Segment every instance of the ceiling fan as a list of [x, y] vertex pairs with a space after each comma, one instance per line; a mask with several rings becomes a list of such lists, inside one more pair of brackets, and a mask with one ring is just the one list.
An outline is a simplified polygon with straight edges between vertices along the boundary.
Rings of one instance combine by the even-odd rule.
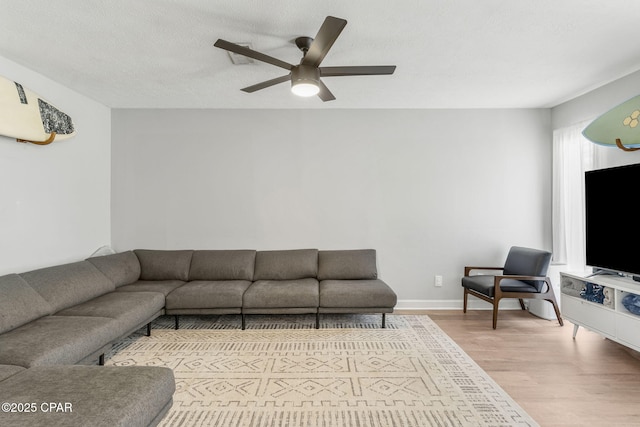
[[323, 102], [334, 100], [336, 98], [319, 78], [324, 77], [370, 75], [391, 75], [395, 70], [396, 66], [344, 66], [320, 67], [321, 63], [336, 40], [346, 25], [348, 21], [327, 15], [315, 38], [307, 37], [299, 37], [295, 39], [296, 46], [304, 53], [299, 65], [294, 65], [243, 46], [220, 39], [215, 42], [213, 46], [232, 52], [286, 69], [290, 72], [286, 75], [243, 88], [242, 91], [250, 93], [287, 81], [291, 81], [293, 93], [300, 96], [311, 96], [318, 95]]

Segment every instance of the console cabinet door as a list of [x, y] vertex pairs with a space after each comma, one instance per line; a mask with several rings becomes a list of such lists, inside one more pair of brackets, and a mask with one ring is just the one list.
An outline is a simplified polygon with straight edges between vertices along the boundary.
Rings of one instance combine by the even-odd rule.
[[616, 337], [616, 315], [615, 311], [597, 304], [574, 297], [562, 295], [562, 307], [563, 315], [570, 321], [574, 320], [582, 326], [612, 337]]

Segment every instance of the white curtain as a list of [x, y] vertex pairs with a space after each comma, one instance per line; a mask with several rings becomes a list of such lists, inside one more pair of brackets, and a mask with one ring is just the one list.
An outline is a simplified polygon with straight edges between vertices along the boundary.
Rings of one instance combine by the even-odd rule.
[[585, 269], [584, 200], [584, 172], [599, 167], [596, 145], [584, 138], [581, 132], [592, 120], [588, 120], [568, 127], [555, 130], [553, 134], [552, 222], [553, 242], [553, 264], [565, 264], [568, 271], [581, 271]]

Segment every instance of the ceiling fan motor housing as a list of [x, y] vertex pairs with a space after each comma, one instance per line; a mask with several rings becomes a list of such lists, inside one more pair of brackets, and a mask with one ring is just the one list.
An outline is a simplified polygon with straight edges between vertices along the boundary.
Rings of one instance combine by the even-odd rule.
[[319, 89], [320, 73], [319, 68], [317, 67], [305, 65], [296, 65], [291, 70], [291, 79], [292, 91], [297, 94], [303, 96], [312, 96], [317, 94]]

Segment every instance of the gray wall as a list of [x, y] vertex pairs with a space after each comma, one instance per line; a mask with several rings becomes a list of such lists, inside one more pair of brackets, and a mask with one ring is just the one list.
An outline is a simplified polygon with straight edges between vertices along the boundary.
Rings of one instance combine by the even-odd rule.
[[[137, 248], [238, 248], [277, 249], [313, 247], [321, 249], [370, 247], [378, 250], [380, 276], [396, 288], [403, 307], [430, 307], [459, 306], [461, 291], [459, 282], [464, 264], [502, 264], [509, 246], [516, 244], [551, 249], [551, 137], [550, 110], [125, 110], [112, 110], [112, 245], [118, 250]], [[444, 288], [433, 287], [433, 276], [444, 275]]]

